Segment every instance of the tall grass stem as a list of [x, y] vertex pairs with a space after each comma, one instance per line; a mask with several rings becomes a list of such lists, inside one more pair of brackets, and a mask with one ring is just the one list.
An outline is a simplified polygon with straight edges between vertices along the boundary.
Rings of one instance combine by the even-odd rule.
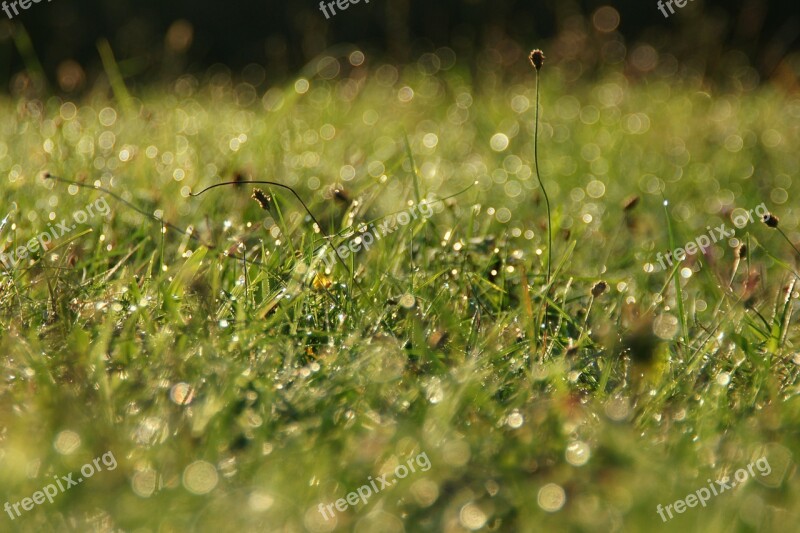
[[551, 274], [552, 254], [552, 224], [550, 203], [549, 198], [543, 183], [539, 167], [538, 148], [539, 122], [540, 82], [540, 74], [538, 68], [536, 71], [536, 105], [535, 116], [534, 139], [534, 162], [537, 178], [542, 191], [546, 206], [548, 223], [547, 224], [548, 238], [547, 261], [547, 273], [546, 282], [549, 286]]

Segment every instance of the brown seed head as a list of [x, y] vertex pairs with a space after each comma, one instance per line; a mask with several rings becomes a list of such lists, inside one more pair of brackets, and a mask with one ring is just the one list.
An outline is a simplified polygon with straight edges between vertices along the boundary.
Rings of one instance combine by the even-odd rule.
[[762, 221], [769, 227], [773, 228], [777, 228], [779, 223], [779, 218], [774, 215], [768, 213], [762, 216]]
[[270, 211], [272, 199], [271, 196], [265, 193], [260, 189], [254, 187], [253, 193], [251, 197], [259, 204], [262, 209], [269, 212]]
[[352, 205], [353, 202], [352, 199], [346, 190], [337, 188], [334, 188], [332, 192], [333, 198], [338, 202], [348, 206]]
[[538, 71], [542, 68], [545, 57], [543, 53], [540, 49], [535, 49], [529, 54], [529, 59], [533, 67]]
[[234, 173], [233, 178], [234, 183], [236, 188], [240, 188], [242, 186], [242, 182], [248, 180], [247, 176], [243, 173], [238, 171]]
[[639, 203], [640, 197], [636, 195], [633, 195], [625, 200], [623, 204], [623, 210], [627, 212], [633, 209]]
[[745, 258], [747, 254], [747, 245], [743, 243], [742, 242], [737, 249], [737, 256], [740, 260], [741, 259]]
[[592, 296], [596, 298], [600, 296], [607, 290], [608, 286], [607, 282], [600, 280], [592, 287], [591, 292]]
[[437, 329], [432, 333], [428, 339], [428, 344], [430, 348], [440, 348], [446, 344], [449, 339], [449, 335], [445, 330]]

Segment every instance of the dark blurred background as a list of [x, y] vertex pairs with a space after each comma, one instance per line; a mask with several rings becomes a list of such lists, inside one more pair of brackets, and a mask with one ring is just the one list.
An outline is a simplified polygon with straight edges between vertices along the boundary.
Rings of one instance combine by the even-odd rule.
[[663, 53], [711, 78], [734, 62], [751, 65], [762, 79], [786, 78], [787, 85], [796, 86], [797, 58], [791, 55], [800, 42], [800, 3], [796, 0], [693, 0], [666, 19], [657, 7], [657, 0], [627, 0], [614, 3], [566, 0], [529, 1], [515, 0], [369, 0], [363, 0], [327, 20], [316, 0], [244, 0], [234, 3], [206, 0], [41, 0], [10, 20], [0, 11], [0, 90], [15, 92], [30, 81], [25, 71], [37, 71], [50, 88], [69, 94], [86, 90], [103, 71], [97, 42], [107, 39], [127, 84], [135, 85], [169, 80], [181, 74], [201, 72], [216, 64], [224, 64], [235, 73], [245, 72], [248, 65], [260, 65], [259, 84], [272, 84], [289, 76], [332, 45], [349, 42], [381, 60], [404, 62], [444, 47], [451, 49], [465, 65], [484, 59], [517, 66], [530, 47], [548, 45], [548, 57], [562, 61], [574, 60], [586, 74], [605, 65], [628, 61], [636, 49], [644, 56], [638, 61], [646, 67]]

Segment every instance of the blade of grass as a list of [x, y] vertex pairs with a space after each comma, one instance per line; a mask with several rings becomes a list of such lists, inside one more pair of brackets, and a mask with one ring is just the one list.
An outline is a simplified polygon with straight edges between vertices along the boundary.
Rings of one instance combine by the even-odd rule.
[[[688, 340], [688, 329], [683, 296], [682, 289], [680, 282], [680, 268], [673, 269], [672, 277], [675, 285], [677, 306], [681, 328], [682, 342], [685, 344]], [[676, 250], [677, 248], [671, 223], [671, 219], [667, 208], [669, 204], [665, 197], [663, 202], [663, 206], [668, 232], [670, 244], [670, 250]]]
[[417, 203], [421, 203], [422, 197], [420, 187], [420, 181], [416, 165], [407, 132], [404, 130], [404, 140], [406, 153], [410, 163], [414, 186], [415, 198]]
[[97, 44], [98, 51], [106, 74], [115, 97], [122, 108], [127, 113], [131, 113], [133, 109], [132, 100], [120, 71], [112, 49], [107, 39], [100, 39]]

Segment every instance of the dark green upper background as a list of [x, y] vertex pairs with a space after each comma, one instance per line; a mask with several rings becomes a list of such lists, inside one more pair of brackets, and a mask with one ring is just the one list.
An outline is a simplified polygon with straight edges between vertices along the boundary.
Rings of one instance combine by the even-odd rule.
[[[97, 39], [108, 38], [128, 82], [137, 83], [158, 80], [180, 73], [202, 71], [219, 62], [238, 72], [251, 62], [265, 67], [267, 84], [293, 72], [333, 44], [352, 43], [386, 60], [403, 61], [443, 46], [451, 47], [462, 61], [473, 61], [481, 50], [499, 50], [505, 61], [520, 54], [514, 48], [527, 49], [561, 39], [565, 46], [585, 47], [588, 67], [603, 63], [589, 60], [596, 43], [591, 39], [597, 32], [591, 17], [601, 5], [610, 5], [620, 13], [620, 23], [614, 35], [629, 47], [643, 41], [684, 61], [704, 61], [704, 70], [711, 74], [724, 63], [726, 50], [740, 50], [763, 77], [769, 77], [788, 51], [797, 49], [800, 33], [800, 9], [796, 0], [694, 0], [667, 19], [658, 11], [655, 0], [630, 0], [614, 2], [493, 0], [378, 0], [362, 1], [327, 21], [316, 0], [272, 0], [230, 2], [203, 0], [42, 0], [10, 21], [0, 13], [0, 90], [8, 92], [16, 74], [27, 66], [12, 36], [13, 28], [22, 24], [29, 34], [35, 54], [51, 82], [56, 80], [59, 65], [64, 69], [76, 62], [84, 69], [86, 84], [67, 85], [66, 93], [88, 86], [101, 67], [97, 51]], [[169, 46], [165, 38], [171, 26], [173, 38]], [[189, 24], [173, 26], [182, 19]]]

